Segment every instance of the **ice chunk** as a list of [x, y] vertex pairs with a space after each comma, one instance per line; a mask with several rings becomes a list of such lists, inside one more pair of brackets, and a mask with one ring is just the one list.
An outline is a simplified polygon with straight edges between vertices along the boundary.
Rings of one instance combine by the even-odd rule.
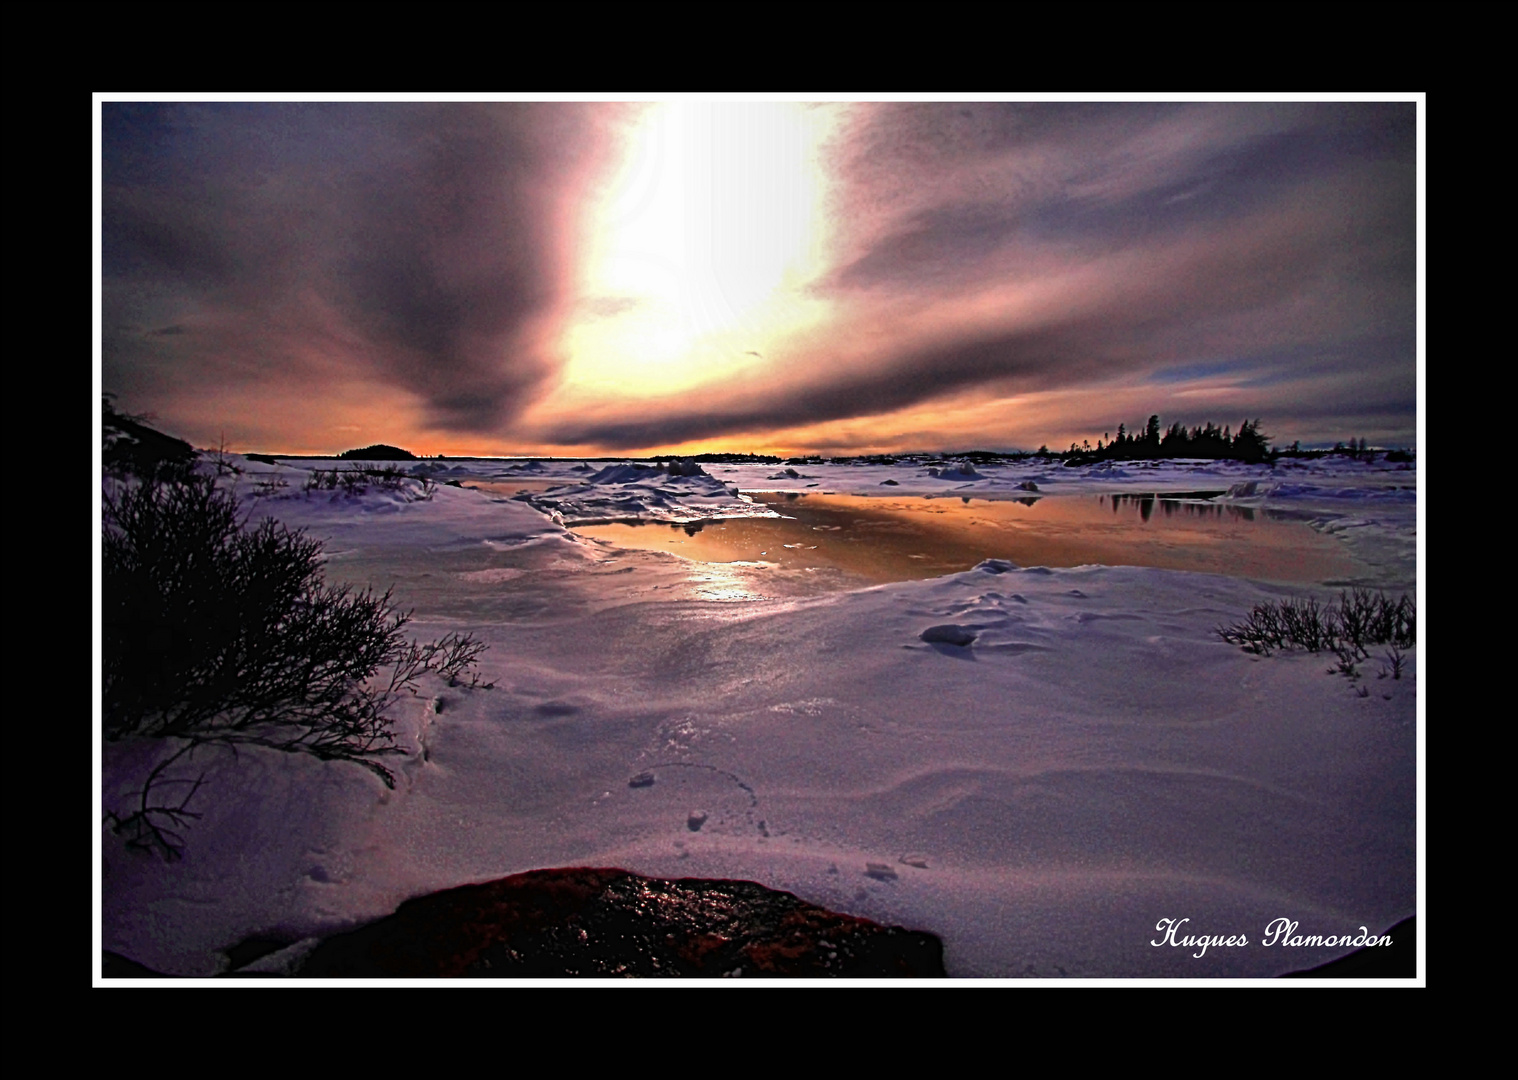
[[1280, 485], [1266, 481], [1250, 480], [1232, 484], [1227, 493], [1228, 497], [1243, 498], [1280, 494]]
[[586, 479], [587, 484], [614, 484], [635, 482], [646, 479], [655, 473], [652, 467], [636, 463], [625, 463], [607, 466]]
[[958, 462], [947, 465], [940, 469], [936, 468], [928, 468], [928, 474], [933, 477], [946, 480], [969, 480], [984, 479], [983, 475], [975, 470], [974, 466], [968, 462]]

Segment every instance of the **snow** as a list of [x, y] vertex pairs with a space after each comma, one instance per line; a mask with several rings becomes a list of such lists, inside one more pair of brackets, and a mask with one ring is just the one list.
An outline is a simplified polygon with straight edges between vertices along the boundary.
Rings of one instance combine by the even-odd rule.
[[662, 469], [634, 463], [610, 465], [583, 479], [574, 479], [541, 493], [518, 496], [565, 526], [631, 521], [656, 521], [679, 523], [739, 517], [772, 517], [778, 515], [739, 493], [738, 489], [711, 476], [697, 463], [677, 461]]
[[[192, 775], [205, 774], [183, 860], [165, 864], [102, 829], [102, 946], [166, 973], [209, 976], [226, 964], [221, 952], [254, 933], [298, 944], [259, 963], [278, 971], [296, 963], [312, 939], [384, 915], [409, 896], [540, 867], [614, 864], [645, 875], [750, 878], [834, 909], [938, 933], [952, 977], [1265, 977], [1322, 963], [1349, 950], [1263, 947], [1265, 924], [1286, 915], [1309, 933], [1381, 932], [1416, 910], [1417, 660], [1396, 679], [1377, 679], [1374, 656], [1359, 683], [1329, 674], [1322, 655], [1250, 656], [1213, 632], [1264, 600], [1306, 593], [1302, 587], [1143, 567], [1018, 567], [999, 559], [947, 577], [800, 598], [768, 595], [764, 565], [692, 564], [668, 553], [624, 550], [574, 535], [574, 525], [598, 521], [693, 521], [772, 513], [739, 490], [1006, 498], [1070, 494], [1220, 491], [1225, 501], [1291, 515], [1349, 547], [1377, 586], [1410, 591], [1416, 580], [1416, 472], [1336, 458], [1266, 467], [1214, 462], [1127, 463], [1067, 470], [1056, 463], [813, 465], [794, 476], [771, 465], [713, 465], [695, 473], [575, 461], [418, 463], [398, 490], [302, 492], [307, 471], [346, 463], [293, 461], [275, 467], [233, 457], [243, 474], [229, 479], [253, 516], [271, 515], [326, 541], [328, 579], [394, 588], [418, 638], [468, 631], [490, 644], [479, 669], [490, 690], [429, 682], [394, 713], [404, 748], [394, 792], [355, 766], [263, 751], [197, 754]], [[101, 777], [106, 806], [130, 791], [161, 747], [112, 745]], [[1249, 946], [1196, 950], [1153, 945], [1161, 918], [1189, 918], [1185, 933], [1247, 935]], [[539, 490], [514, 498], [467, 487], [526, 475]], [[463, 488], [421, 482], [445, 469]]]

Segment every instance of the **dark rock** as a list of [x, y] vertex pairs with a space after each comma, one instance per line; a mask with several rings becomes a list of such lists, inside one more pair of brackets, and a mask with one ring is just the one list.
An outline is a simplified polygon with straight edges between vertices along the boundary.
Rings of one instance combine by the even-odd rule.
[[1337, 960], [1309, 969], [1287, 973], [1283, 978], [1417, 978], [1417, 950], [1416, 917], [1408, 917], [1380, 935], [1391, 939], [1391, 945], [1361, 948]]
[[150, 477], [188, 467], [197, 457], [189, 442], [160, 432], [133, 418], [117, 413], [106, 403], [102, 421], [103, 451], [103, 466], [107, 472], [130, 472], [143, 477]]
[[102, 979], [120, 978], [165, 978], [170, 977], [119, 954], [106, 950], [102, 950]]
[[233, 972], [286, 947], [293, 942], [286, 939], [270, 938], [256, 935], [243, 940], [223, 951], [228, 963], [228, 970]]
[[312, 952], [298, 973], [303, 977], [604, 977], [612, 976], [877, 977], [945, 977], [941, 941], [932, 935], [833, 912], [753, 882], [697, 879], [664, 880], [645, 878], [620, 869], [574, 868], [532, 871], [491, 882], [452, 889], [407, 901], [393, 915], [353, 932], [327, 939]]

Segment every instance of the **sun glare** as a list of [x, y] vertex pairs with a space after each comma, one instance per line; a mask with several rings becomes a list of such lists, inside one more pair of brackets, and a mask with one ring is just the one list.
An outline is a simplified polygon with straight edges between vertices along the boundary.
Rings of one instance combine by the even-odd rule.
[[613, 395], [664, 396], [767, 364], [772, 344], [820, 319], [823, 304], [802, 291], [820, 267], [825, 239], [821, 209], [824, 180], [819, 153], [831, 119], [829, 110], [792, 103], [680, 103], [656, 104], [640, 115], [629, 135], [625, 160], [603, 199], [589, 210], [576, 307], [563, 343], [569, 360], [559, 394], [584, 400]]

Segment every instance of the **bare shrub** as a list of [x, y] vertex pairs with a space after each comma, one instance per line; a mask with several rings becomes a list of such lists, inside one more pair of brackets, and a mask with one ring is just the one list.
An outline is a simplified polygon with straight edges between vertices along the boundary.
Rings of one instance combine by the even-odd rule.
[[[1314, 598], [1290, 599], [1256, 605], [1242, 622], [1215, 629], [1220, 638], [1259, 655], [1268, 655], [1274, 650], [1301, 648], [1313, 654], [1326, 650], [1336, 653], [1339, 661], [1333, 671], [1351, 677], [1358, 676], [1358, 662], [1369, 657], [1372, 645], [1389, 644], [1399, 653], [1415, 646], [1416, 615], [1414, 601], [1405, 594], [1395, 601], [1380, 591], [1357, 589], [1341, 593], [1337, 602], [1321, 604]], [[1398, 660], [1395, 669], [1399, 678], [1403, 663]]]
[[1381, 677], [1389, 676], [1395, 680], [1400, 680], [1406, 661], [1406, 654], [1393, 642], [1384, 654], [1386, 663], [1381, 672]]
[[[105, 499], [103, 551], [104, 734], [108, 742], [140, 737], [175, 740], [180, 747], [147, 776], [133, 809], [107, 815], [136, 844], [176, 855], [183, 841], [177, 830], [195, 816], [186, 807], [201, 783], [168, 779], [167, 768], [205, 745], [253, 745], [361, 765], [393, 788], [395, 778], [382, 759], [405, 752], [396, 743], [388, 708], [431, 670], [455, 684], [486, 647], [463, 634], [419, 645], [401, 633], [411, 616], [396, 609], [390, 594], [330, 585], [323, 578], [320, 543], [269, 518], [249, 527], [234, 498], [207, 477], [119, 485]], [[188, 783], [191, 790], [179, 801], [163, 801], [165, 788]]]
[[436, 491], [436, 483], [428, 477], [417, 479], [398, 466], [388, 465], [382, 468], [354, 466], [345, 469], [311, 470], [302, 490], [308, 494], [315, 491], [340, 491], [349, 496], [360, 496], [372, 487], [401, 494], [409, 501], [428, 501]]

